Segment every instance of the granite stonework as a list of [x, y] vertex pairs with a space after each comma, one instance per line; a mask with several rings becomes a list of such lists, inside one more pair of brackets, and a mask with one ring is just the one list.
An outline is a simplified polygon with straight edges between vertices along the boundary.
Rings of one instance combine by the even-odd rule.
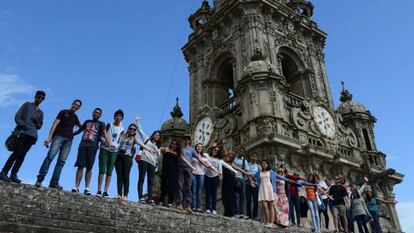
[[218, 232], [240, 233], [255, 232], [259, 233], [272, 232], [310, 232], [305, 229], [296, 229], [286, 230], [265, 228], [263, 224], [252, 221], [234, 219], [197, 213], [189, 214], [179, 210], [162, 207], [156, 207], [112, 199], [102, 198], [43, 188], [39, 188], [29, 185], [19, 185], [0, 182], [0, 232], [29, 233], [62, 233], [101, 232], [126, 232], [181, 232], [185, 233]]

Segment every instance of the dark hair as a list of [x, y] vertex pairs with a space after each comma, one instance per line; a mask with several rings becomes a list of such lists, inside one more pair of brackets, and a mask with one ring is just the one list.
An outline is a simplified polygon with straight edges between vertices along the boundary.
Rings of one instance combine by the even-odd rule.
[[[219, 156], [220, 148], [218, 146], [214, 146], [210, 148], [209, 153], [210, 157], [219, 158], [220, 154]], [[213, 151], [216, 149], [218, 149], [218, 152], [216, 157], [212, 156], [213, 155]]]
[[46, 95], [47, 94], [43, 91], [41, 90], [36, 91], [36, 94], [34, 95], [39, 96], [41, 96], [45, 97]]
[[174, 138], [175, 139], [172, 139], [170, 143], [169, 148], [170, 149], [172, 148], [172, 144], [175, 143], [176, 145], [176, 151], [177, 155], [180, 155], [182, 151], [181, 150], [181, 145], [178, 141], [178, 140]]
[[100, 111], [102, 115], [102, 109], [98, 107], [94, 109], [94, 112], [98, 110], [99, 111]]
[[135, 134], [130, 134], [129, 132], [129, 128], [133, 126], [136, 128], [137, 128], [137, 125], [133, 123], [131, 123], [128, 127], [127, 136], [129, 137], [131, 135], [136, 135], [136, 131]]
[[121, 115], [122, 119], [124, 119], [124, 112], [120, 109], [118, 110], [114, 113], [114, 117], [115, 119], [116, 115]]
[[[268, 165], [267, 166], [266, 171], [270, 171], [271, 170], [270, 167], [270, 163], [265, 159], [261, 160], [261, 163], [264, 162]], [[263, 168], [262, 167], [262, 169], [263, 169]]]
[[[316, 183], [315, 180], [315, 175], [313, 174], [309, 174], [307, 177], [307, 181], [309, 182]], [[311, 177], [311, 181], [310, 179]]]
[[76, 99], [71, 103], [73, 104], [77, 102], [81, 105], [83, 104], [81, 100], [77, 99]]
[[158, 140], [157, 141], [154, 139], [154, 135], [157, 133], [161, 134], [162, 133], [158, 130], [157, 130], [153, 132], [150, 137], [151, 142], [156, 144], [156, 145], [159, 149], [161, 145], [161, 138]]

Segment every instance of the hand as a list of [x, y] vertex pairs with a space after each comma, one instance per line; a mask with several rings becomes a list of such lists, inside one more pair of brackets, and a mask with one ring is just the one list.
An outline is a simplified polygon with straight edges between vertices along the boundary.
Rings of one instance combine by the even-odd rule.
[[364, 177], [365, 182], [366, 184], [369, 180], [367, 177]]
[[227, 144], [227, 141], [224, 137], [221, 141], [222, 146], [223, 145]]
[[49, 143], [50, 145], [51, 139], [49, 138], [44, 141], [44, 146], [47, 148], [49, 148]]
[[140, 117], [138, 116], [137, 115], [135, 119], [138, 124], [140, 121]]
[[191, 166], [191, 169], [194, 174], [197, 170], [195, 167]]

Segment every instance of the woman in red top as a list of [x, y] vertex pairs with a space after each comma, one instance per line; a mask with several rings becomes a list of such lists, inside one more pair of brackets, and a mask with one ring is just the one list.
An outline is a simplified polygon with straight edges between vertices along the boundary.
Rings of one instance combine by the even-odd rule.
[[309, 209], [311, 213], [312, 223], [314, 233], [315, 232], [319, 232], [321, 231], [319, 215], [319, 211], [316, 191], [317, 193], [317, 186], [316, 182], [315, 177], [313, 174], [309, 174], [307, 178], [307, 182], [308, 182], [305, 187], [307, 198], [307, 202]]

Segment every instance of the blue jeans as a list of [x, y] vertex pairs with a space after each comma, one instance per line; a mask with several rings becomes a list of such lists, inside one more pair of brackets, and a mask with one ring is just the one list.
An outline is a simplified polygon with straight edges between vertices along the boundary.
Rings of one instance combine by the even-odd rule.
[[310, 212], [311, 210], [311, 214], [313, 230], [318, 231], [320, 231], [320, 225], [319, 212], [317, 200], [307, 200], [307, 202]]
[[[289, 216], [290, 222], [294, 225], [300, 225], [300, 197], [297, 195], [291, 195], [290, 193], [289, 204]], [[296, 219], [295, 216], [295, 212], [296, 214]]]
[[194, 209], [201, 209], [201, 199], [204, 182], [204, 175], [197, 175], [193, 174], [192, 179], [192, 197], [191, 208]]
[[236, 179], [240, 180], [242, 185], [241, 184], [241, 189], [236, 191], [236, 199], [235, 214], [240, 215], [244, 215], [245, 211], [244, 212], [245, 203], [246, 185], [246, 181], [242, 178], [240, 178], [236, 177]]
[[375, 228], [374, 232], [377, 233], [382, 233], [381, 225], [380, 224], [379, 215], [377, 211], [373, 211], [369, 210], [370, 213], [372, 217], [374, 222]]
[[56, 135], [52, 139], [51, 145], [47, 155], [43, 162], [41, 167], [39, 171], [39, 175], [37, 177], [37, 182], [42, 182], [47, 174], [51, 163], [59, 151], [59, 155], [50, 183], [52, 185], [58, 184], [61, 173], [66, 160], [69, 154], [71, 149], [72, 141], [60, 136]]

